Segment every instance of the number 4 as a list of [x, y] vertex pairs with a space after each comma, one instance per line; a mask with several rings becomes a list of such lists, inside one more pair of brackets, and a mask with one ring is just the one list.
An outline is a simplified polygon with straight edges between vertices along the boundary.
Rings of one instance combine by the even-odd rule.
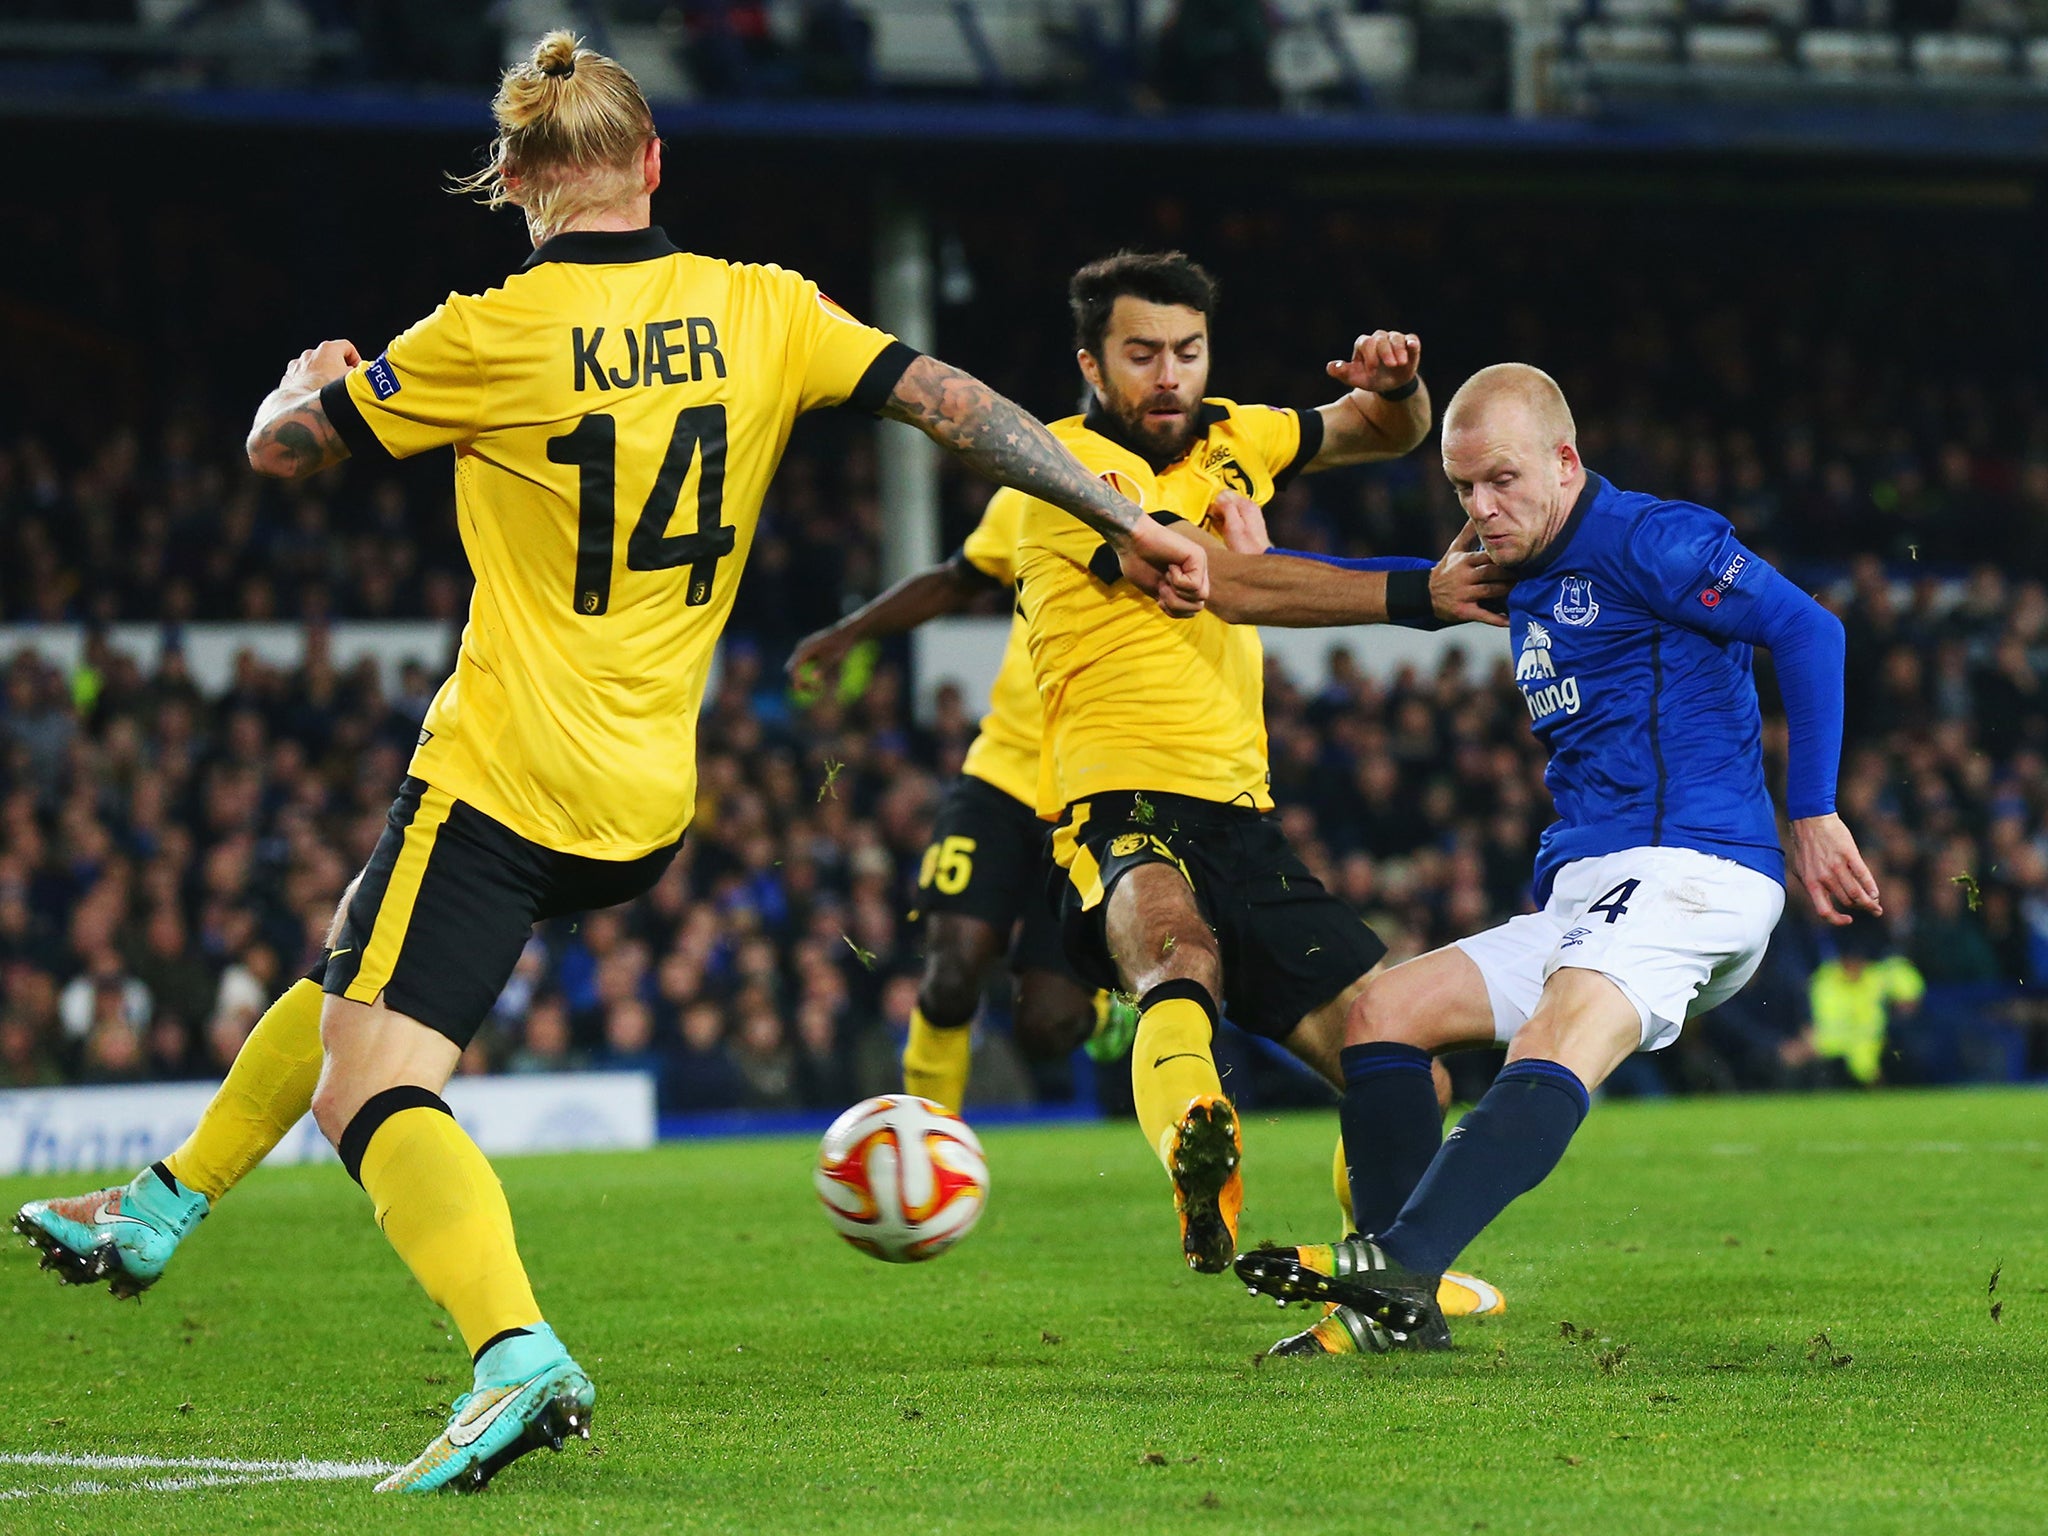
[[1586, 909], [1588, 914], [1605, 912], [1607, 922], [1611, 925], [1627, 913], [1627, 905], [1640, 885], [1640, 880], [1630, 879], [1617, 885]]

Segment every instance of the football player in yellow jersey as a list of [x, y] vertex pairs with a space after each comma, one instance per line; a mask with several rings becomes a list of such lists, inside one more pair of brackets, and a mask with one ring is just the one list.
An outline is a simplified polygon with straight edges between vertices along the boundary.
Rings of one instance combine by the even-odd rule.
[[500, 83], [493, 161], [468, 186], [523, 211], [536, 249], [521, 270], [481, 296], [454, 296], [367, 363], [343, 340], [303, 353], [259, 409], [247, 449], [258, 472], [296, 479], [355, 456], [379, 461], [453, 445], [458, 523], [477, 583], [455, 673], [436, 696], [382, 839], [344, 900], [321, 976], [291, 989], [262, 1019], [189, 1140], [122, 1188], [24, 1206], [15, 1222], [63, 1278], [133, 1294], [157, 1280], [178, 1242], [309, 1108], [373, 1202], [378, 1226], [464, 1335], [476, 1372], [445, 1430], [382, 1490], [477, 1489], [518, 1454], [587, 1430], [595, 1389], [544, 1321], [517, 1252], [508, 1207], [493, 1171], [439, 1095], [540, 918], [624, 902], [649, 888], [672, 857], [693, 810], [695, 723], [710, 660], [756, 527], [762, 497], [798, 413], [843, 402], [915, 425], [990, 477], [1069, 509], [1130, 555], [1166, 609], [1185, 616], [1206, 598], [1206, 554], [1081, 468], [1036, 420], [971, 377], [854, 320], [796, 273], [684, 254], [649, 219], [662, 158], [648, 105], [628, 71], [558, 31]]
[[[1242, 1199], [1241, 1144], [1235, 1113], [1222, 1091], [1210, 1045], [1222, 1002], [1238, 1025], [1277, 1041], [1337, 1085], [1344, 1012], [1385, 951], [1372, 931], [1301, 864], [1270, 814], [1258, 623], [1295, 625], [1500, 619], [1483, 606], [1506, 591], [1490, 561], [1460, 552], [1470, 530], [1434, 568], [1364, 571], [1212, 548], [1210, 610], [1184, 624], [1150, 623], [1151, 603], [1124, 581], [1122, 557], [1076, 523], [1070, 533], [1050, 507], [1028, 504], [1016, 553], [1020, 604], [1045, 717], [1038, 810], [1059, 822], [1052, 844], [1063, 870], [1062, 921], [1068, 957], [1084, 980], [1137, 993], [1142, 1015], [1133, 1057], [1133, 1092], [1142, 1129], [1172, 1177], [1187, 1263], [1205, 1273], [1229, 1266]], [[1219, 498], [1262, 503], [1295, 474], [1407, 453], [1427, 434], [1429, 414], [1415, 337], [1376, 332], [1328, 370], [1350, 393], [1317, 411], [1285, 411], [1206, 397], [1211, 279], [1185, 256], [1125, 253], [1081, 269], [1070, 286], [1081, 369], [1093, 396], [1088, 414], [1052, 427], [1082, 462], [1165, 520], [1201, 525]], [[1494, 1299], [1484, 1287], [1452, 1305], [1467, 1312]]]
[[[1008, 641], [991, 692], [990, 707], [940, 808], [918, 877], [918, 906], [924, 922], [925, 965], [903, 1057], [905, 1089], [958, 1110], [969, 1080], [972, 1023], [990, 970], [1006, 952], [1016, 975], [1015, 1039], [1027, 1057], [1055, 1060], [1085, 1041], [1101, 1060], [1121, 1059], [1136, 1025], [1135, 1011], [1120, 995], [1082, 983], [1067, 965], [1055, 916], [1048, 902], [1047, 834], [1036, 810], [1042, 719], [1021, 616], [1013, 614]], [[902, 580], [854, 612], [798, 642], [786, 668], [799, 687], [830, 673], [864, 640], [910, 631], [933, 618], [963, 611], [986, 593], [1013, 591], [1017, 535], [1026, 498], [999, 490], [952, 559]]]

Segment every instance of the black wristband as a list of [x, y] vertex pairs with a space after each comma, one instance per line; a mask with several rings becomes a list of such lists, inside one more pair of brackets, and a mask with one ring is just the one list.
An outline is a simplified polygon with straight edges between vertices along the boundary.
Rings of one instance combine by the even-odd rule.
[[1375, 392], [1380, 399], [1393, 403], [1404, 401], [1413, 396], [1421, 386], [1421, 378], [1417, 375], [1404, 384], [1392, 390], [1381, 392]]
[[1395, 570], [1387, 573], [1385, 594], [1388, 622], [1416, 628], [1435, 628], [1441, 625], [1435, 614], [1429, 590], [1430, 570]]

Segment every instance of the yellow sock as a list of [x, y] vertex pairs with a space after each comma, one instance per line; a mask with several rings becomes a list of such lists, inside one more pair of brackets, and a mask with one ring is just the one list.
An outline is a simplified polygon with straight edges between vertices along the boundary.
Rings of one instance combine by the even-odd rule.
[[1334, 1189], [1344, 1220], [1343, 1231], [1347, 1234], [1355, 1230], [1354, 1210], [1351, 1195], [1347, 1160], [1341, 1131], [1335, 1149], [1333, 1168]]
[[444, 1110], [421, 1106], [399, 1109], [374, 1130], [361, 1158], [360, 1181], [373, 1200], [377, 1223], [429, 1296], [450, 1313], [472, 1355], [497, 1334], [537, 1323], [542, 1318], [518, 1254], [509, 1209], [496, 1174], [468, 1134]]
[[914, 1008], [902, 1061], [905, 1092], [932, 1100], [950, 1111], [957, 1112], [963, 1102], [971, 1061], [971, 1024], [948, 1027], [935, 1026], [926, 1019], [920, 1008]]
[[240, 1049], [226, 1078], [186, 1141], [164, 1161], [179, 1182], [217, 1201], [270, 1152], [309, 1109], [322, 1066], [320, 1024], [323, 994], [320, 984], [301, 978], [268, 1008]]
[[1136, 1115], [1146, 1138], [1164, 1164], [1168, 1162], [1173, 1132], [1193, 1099], [1202, 1095], [1223, 1096], [1211, 1049], [1213, 1029], [1209, 1015], [1199, 1003], [1185, 997], [1172, 997], [1153, 1004], [1142, 1012], [1132, 1053], [1132, 1081]]

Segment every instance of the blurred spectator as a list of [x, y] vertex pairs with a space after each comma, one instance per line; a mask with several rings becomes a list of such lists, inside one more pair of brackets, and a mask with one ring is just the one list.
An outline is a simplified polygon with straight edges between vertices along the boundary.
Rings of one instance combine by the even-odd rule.
[[845, 0], [803, 0], [799, 52], [799, 80], [804, 94], [814, 96], [843, 96], [861, 94], [871, 89], [872, 22]]
[[585, 1065], [584, 1058], [573, 1049], [566, 1005], [557, 995], [538, 999], [524, 1017], [522, 1042], [508, 1058], [507, 1070], [514, 1073], [533, 1073], [577, 1070]]
[[691, 1003], [682, 1011], [679, 1046], [672, 1054], [665, 1080], [664, 1109], [677, 1112], [734, 1107], [740, 1103], [747, 1086], [724, 1046], [725, 1022], [721, 1006], [706, 998]]
[[1180, 106], [1255, 108], [1271, 106], [1277, 98], [1269, 73], [1270, 25], [1263, 0], [1179, 0], [1158, 39], [1154, 85], [1162, 99]]
[[[284, 989], [275, 953], [265, 943], [251, 943], [240, 959], [229, 962], [221, 972], [208, 1030], [217, 1058], [230, 1061], [241, 1040], [245, 1039], [271, 1000]], [[225, 1044], [233, 1040], [232, 1050]]]
[[139, 1030], [151, 1019], [151, 998], [148, 986], [127, 973], [117, 952], [110, 946], [92, 948], [86, 956], [83, 969], [65, 985], [58, 1001], [59, 1016], [67, 1035], [76, 1038], [88, 1036], [104, 1018], [119, 1017], [133, 1029]]
[[798, 1103], [795, 1054], [788, 1045], [783, 1021], [766, 993], [758, 990], [741, 1001], [732, 1043], [732, 1059], [746, 1085], [747, 1107], [762, 1109], [794, 1107]]
[[65, 1080], [40, 1031], [23, 1013], [11, 1011], [0, 1013], [0, 1088], [26, 1088], [56, 1086]]
[[168, 1014], [181, 1021], [198, 1021], [211, 1017], [218, 989], [212, 972], [191, 949], [183, 919], [175, 905], [163, 904], [153, 909], [143, 925], [142, 943], [131, 967], [136, 978], [146, 988], [159, 1017]]
[[1895, 1021], [1916, 1011], [1926, 991], [1919, 971], [1902, 955], [1885, 953], [1886, 937], [1877, 919], [1860, 917], [1837, 938], [1839, 957], [1823, 963], [1814, 973], [1810, 985], [1810, 1029], [1805, 1039], [1811, 1057], [1857, 1085], [1873, 1086], [1882, 1079], [1888, 1032]]
[[86, 1040], [79, 1079], [86, 1084], [113, 1084], [145, 1081], [149, 1075], [149, 1063], [144, 1051], [140, 1032], [122, 1011], [117, 994], [104, 993], [102, 1007]]
[[706, 96], [743, 96], [769, 93], [787, 85], [779, 65], [782, 51], [772, 32], [765, 0], [684, 0], [681, 9], [686, 38], [680, 51], [696, 86]]
[[652, 1010], [637, 997], [625, 996], [613, 1000], [604, 1011], [604, 1047], [593, 1057], [591, 1065], [598, 1070], [658, 1073], [662, 1065], [654, 1044], [654, 1024]]

